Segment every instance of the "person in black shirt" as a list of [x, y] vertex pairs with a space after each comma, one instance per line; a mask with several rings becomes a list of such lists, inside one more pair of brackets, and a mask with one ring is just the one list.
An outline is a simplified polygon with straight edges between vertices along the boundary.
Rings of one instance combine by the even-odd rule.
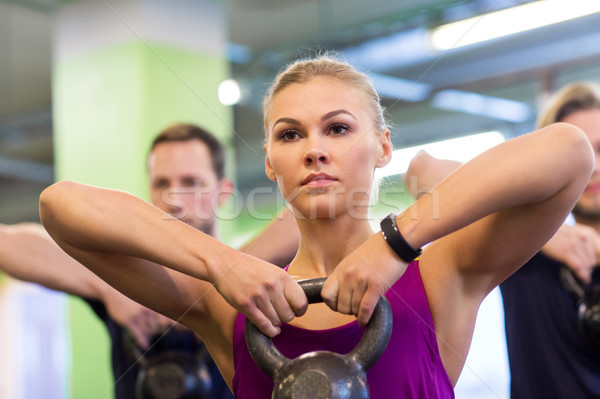
[[[537, 127], [541, 128], [556, 122], [565, 122], [577, 126], [585, 132], [595, 152], [596, 161], [592, 176], [572, 212], [575, 223], [565, 223], [540, 251], [522, 267], [500, 285], [504, 308], [507, 345], [510, 370], [510, 385], [511, 399], [551, 398], [573, 399], [600, 398], [600, 302], [597, 295], [600, 290], [600, 161], [600, 88], [589, 82], [575, 82], [565, 86], [552, 97], [538, 118]], [[433, 158], [422, 151], [412, 161], [404, 180], [413, 194], [424, 193], [460, 166], [458, 162]], [[581, 314], [583, 309], [589, 309], [588, 319]], [[582, 299], [587, 291], [588, 302]]]
[[[191, 342], [186, 346], [193, 356], [201, 354], [210, 372], [211, 381], [210, 398], [216, 399], [233, 398], [214, 363], [207, 355], [203, 344], [189, 330], [169, 319], [138, 304], [111, 287], [60, 249], [41, 226], [32, 222], [13, 225], [0, 225], [0, 270], [17, 279], [37, 283], [52, 289], [81, 297], [105, 324], [111, 340], [111, 356], [116, 399], [132, 399], [136, 397], [135, 388], [143, 361], [135, 356], [126, 338], [132, 338], [138, 353], [152, 354], [158, 346], [168, 351], [168, 346], [162, 343]], [[197, 229], [216, 237], [216, 213], [214, 207], [225, 202], [234, 187], [224, 173], [224, 151], [219, 141], [207, 131], [195, 125], [177, 124], [167, 128], [156, 137], [152, 145], [148, 159], [151, 201], [157, 207]], [[276, 218], [253, 240], [241, 249], [245, 252], [281, 266], [286, 265], [297, 249], [299, 236], [293, 215], [285, 210]]]

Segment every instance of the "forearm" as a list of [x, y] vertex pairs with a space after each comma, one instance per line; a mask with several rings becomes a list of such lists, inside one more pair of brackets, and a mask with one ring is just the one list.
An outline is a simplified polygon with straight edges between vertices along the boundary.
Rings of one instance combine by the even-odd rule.
[[24, 281], [36, 283], [51, 289], [72, 294], [96, 298], [98, 293], [95, 286], [94, 281], [100, 281], [96, 276], [68, 255], [54, 242], [41, 225], [33, 223], [22, 223], [14, 225], [0, 225], [0, 269], [14, 278]]
[[121, 191], [104, 189], [71, 182], [60, 182], [46, 189], [40, 197], [40, 215], [45, 228], [59, 243], [63, 241], [83, 251], [95, 251], [121, 254], [151, 261], [195, 277], [212, 282], [225, 270], [235, 251], [213, 238], [177, 221], [157, 208], [134, 196]]
[[584, 133], [571, 125], [556, 124], [543, 129], [503, 143], [487, 151], [464, 165], [406, 210], [397, 220], [398, 226], [409, 243], [416, 248], [461, 228], [492, 213], [511, 208], [544, 202], [554, 198], [560, 198], [556, 201], [557, 218], [564, 218], [583, 189], [590, 175], [593, 162], [593, 156], [590, 145]]

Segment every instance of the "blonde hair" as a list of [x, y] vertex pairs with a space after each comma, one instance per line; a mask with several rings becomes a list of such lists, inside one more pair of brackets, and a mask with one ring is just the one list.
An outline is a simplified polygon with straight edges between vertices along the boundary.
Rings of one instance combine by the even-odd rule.
[[365, 74], [358, 71], [347, 63], [334, 58], [331, 54], [326, 54], [314, 58], [298, 60], [289, 65], [277, 75], [270, 87], [267, 91], [263, 100], [263, 110], [265, 129], [265, 133], [269, 133], [266, 126], [266, 119], [267, 111], [270, 106], [275, 95], [287, 87], [295, 83], [305, 83], [316, 77], [322, 76], [335, 78], [347, 83], [362, 91], [365, 95], [372, 112], [375, 127], [377, 131], [382, 131], [388, 127], [384, 117], [384, 110], [380, 103], [380, 98], [369, 79]]
[[579, 111], [600, 108], [600, 87], [590, 82], [575, 82], [565, 86], [554, 94], [550, 99], [544, 109], [539, 115], [536, 124], [539, 129], [553, 123], [562, 121], [568, 116]]

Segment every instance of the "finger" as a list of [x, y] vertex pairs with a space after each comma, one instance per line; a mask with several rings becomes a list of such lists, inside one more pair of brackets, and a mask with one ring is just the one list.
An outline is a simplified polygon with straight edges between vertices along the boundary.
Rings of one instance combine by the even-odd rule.
[[362, 298], [358, 315], [357, 319], [359, 325], [363, 326], [367, 324], [371, 317], [373, 312], [376, 305], [379, 300], [380, 296], [375, 290], [367, 290]]
[[280, 328], [273, 325], [271, 322], [258, 308], [254, 307], [254, 308], [246, 313], [247, 318], [261, 331], [266, 335], [272, 338], [280, 333]]
[[142, 349], [148, 349], [150, 344], [149, 337], [145, 333], [138, 323], [133, 323], [127, 328], [134, 339], [137, 345]]
[[[308, 307], [308, 300], [304, 291], [300, 285], [294, 279], [290, 278], [284, 287], [284, 295], [287, 303], [291, 308], [292, 312], [297, 316], [302, 316], [306, 311]], [[288, 321], [292, 319], [290, 318]]]
[[278, 295], [271, 299], [271, 303], [274, 310], [276, 312], [277, 318], [283, 322], [289, 322], [295, 317], [295, 313], [291, 305], [289, 304], [284, 292], [283, 296]]
[[339, 286], [338, 282], [336, 278], [331, 275], [325, 282], [321, 291], [321, 296], [325, 304], [330, 308], [335, 311], [337, 311], [338, 307], [337, 305], [338, 301]]
[[360, 281], [355, 289], [353, 290], [351, 302], [351, 311], [353, 315], [358, 316], [360, 312], [361, 303], [365, 293], [367, 289], [367, 285], [366, 281]]
[[594, 237], [586, 236], [583, 241], [580, 249], [580, 253], [582, 258], [582, 263], [586, 268], [589, 264], [589, 268], [590, 267], [596, 264], [597, 257], [596, 252], [595, 241]]
[[156, 313], [157, 317], [157, 321], [158, 327], [160, 331], [164, 331], [166, 330], [175, 324], [176, 324], [173, 320], [161, 314]]
[[149, 336], [158, 334], [163, 332], [163, 329], [161, 327], [158, 315], [157, 313], [150, 311], [144, 313], [144, 318], [145, 322], [146, 332]]
[[271, 298], [266, 298], [258, 297], [256, 301], [257, 306], [262, 313], [269, 321], [273, 326], [278, 327], [281, 325], [281, 320], [271, 301]]
[[567, 265], [575, 274], [579, 279], [585, 283], [589, 283], [591, 280], [591, 269], [595, 263], [595, 256], [592, 249], [589, 245], [579, 245], [574, 251], [569, 254], [570, 255], [567, 261]]
[[344, 314], [351, 314], [352, 308], [352, 303], [353, 291], [354, 287], [349, 285], [345, 285], [340, 288], [338, 292], [337, 305], [337, 311]]

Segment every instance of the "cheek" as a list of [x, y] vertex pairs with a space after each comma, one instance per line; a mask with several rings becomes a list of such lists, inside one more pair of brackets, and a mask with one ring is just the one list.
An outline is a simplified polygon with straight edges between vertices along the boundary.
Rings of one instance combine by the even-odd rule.
[[150, 199], [152, 204], [156, 206], [160, 209], [164, 211], [165, 211], [166, 206], [165, 205], [165, 199], [163, 195], [164, 191], [165, 190], [152, 189], [150, 192]]

